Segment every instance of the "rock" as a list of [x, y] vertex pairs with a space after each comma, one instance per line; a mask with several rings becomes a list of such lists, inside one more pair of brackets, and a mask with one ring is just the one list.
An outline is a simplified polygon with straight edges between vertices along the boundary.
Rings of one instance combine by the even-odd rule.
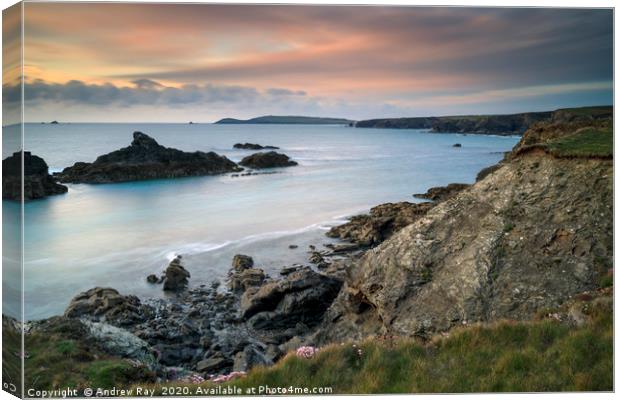
[[303, 266], [299, 265], [294, 265], [292, 266], [287, 266], [282, 268], [280, 272], [280, 275], [286, 276], [293, 272], [297, 271], [303, 268]]
[[54, 120], [49, 123], [51, 124], [59, 124], [59, 122], [55, 120]]
[[144, 314], [145, 310], [138, 298], [134, 296], [122, 296], [116, 289], [96, 287], [85, 292], [79, 294], [72, 299], [64, 314], [67, 318], [87, 318], [96, 321], [104, 321], [116, 324], [122, 326], [142, 322], [145, 318]]
[[178, 291], [187, 287], [188, 283], [188, 278], [190, 278], [190, 274], [180, 263], [182, 258], [177, 257], [171, 261], [165, 272], [164, 282], [163, 290], [168, 291]]
[[291, 328], [300, 323], [310, 326], [315, 325], [319, 322], [324, 312], [336, 296], [341, 286], [341, 281], [332, 278], [318, 273], [307, 267], [288, 274], [285, 278], [277, 281], [268, 281], [258, 288], [251, 288], [245, 292], [241, 298], [240, 310], [243, 318], [248, 319], [260, 313], [267, 312], [269, 321], [263, 328], [270, 330]]
[[294, 166], [298, 165], [298, 163], [289, 159], [287, 155], [272, 151], [270, 152], [262, 152], [253, 154], [243, 158], [239, 164], [247, 167], [257, 169], [281, 167], [285, 167]]
[[240, 171], [243, 170], [227, 158], [213, 152], [205, 153], [200, 151], [191, 153], [161, 146], [152, 137], [140, 132], [134, 132], [132, 142], [130, 146], [98, 157], [93, 163], [78, 162], [71, 167], [66, 168], [55, 176], [62, 182], [79, 183], [107, 183], [154, 179], [172, 178], [209, 175]]
[[250, 268], [240, 271], [242, 272], [237, 272], [233, 269], [230, 276], [229, 281], [229, 288], [234, 292], [241, 292], [245, 291], [251, 287], [255, 287], [261, 285], [265, 279], [265, 274], [262, 269], [254, 268]]
[[153, 274], [151, 274], [147, 276], [147, 282], [152, 284], [161, 283], [160, 278]]
[[298, 247], [298, 245], [297, 245], [291, 244], [293, 245], [289, 245], [288, 248], [291, 249], [297, 249]]
[[99, 322], [83, 321], [82, 323], [86, 326], [91, 337], [95, 339], [106, 351], [109, 354], [125, 358], [136, 360], [148, 365], [153, 366], [156, 361], [153, 352], [145, 341], [132, 334], [126, 330], [104, 323]]
[[232, 367], [233, 361], [225, 358], [221, 356], [216, 356], [211, 358], [205, 359], [197, 363], [196, 368], [197, 371], [203, 373], [218, 373], [227, 368]]
[[[426, 203], [417, 204], [406, 202], [400, 203], [387, 203], [372, 208], [369, 214], [354, 216], [347, 223], [332, 228], [327, 233], [328, 237], [338, 238], [351, 241], [362, 246], [376, 246], [404, 227], [414, 222], [425, 214], [433, 205]], [[350, 248], [347, 250], [354, 250]]]
[[459, 148], [463, 146], [459, 143], [456, 143], [451, 146], [457, 148]]
[[252, 268], [254, 264], [253, 260], [250, 256], [238, 254], [233, 257], [232, 266], [233, 270], [236, 272], [241, 272], [246, 269]]
[[[42, 198], [47, 196], [66, 193], [69, 189], [65, 186], [57, 183], [55, 179], [48, 173], [48, 166], [43, 159], [27, 151], [23, 153], [23, 196], [24, 200], [29, 200]], [[3, 199], [18, 200], [22, 200], [22, 152], [15, 152], [13, 155], [3, 160], [2, 183]]]
[[272, 149], [274, 150], [279, 149], [279, 147], [266, 145], [268, 146], [263, 146], [258, 144], [248, 143], [236, 143], [233, 147], [236, 149], [258, 150], [268, 149]]
[[446, 186], [434, 187], [428, 189], [426, 193], [422, 194], [414, 194], [413, 196], [417, 198], [426, 199], [438, 202], [444, 201], [454, 196], [465, 189], [472, 186], [468, 184], [456, 183], [451, 183]]
[[232, 366], [233, 371], [243, 371], [241, 372], [249, 371], [252, 367], [260, 365], [270, 365], [274, 362], [254, 345], [248, 345], [241, 351], [235, 354], [234, 359], [233, 368]]

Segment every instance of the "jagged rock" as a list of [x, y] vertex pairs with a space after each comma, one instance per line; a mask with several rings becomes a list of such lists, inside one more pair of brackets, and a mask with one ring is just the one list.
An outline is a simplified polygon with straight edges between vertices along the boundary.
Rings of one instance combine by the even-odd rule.
[[[23, 194], [24, 200], [39, 199], [51, 195], [62, 194], [68, 191], [67, 187], [58, 183], [48, 172], [48, 166], [43, 159], [27, 151], [23, 153]], [[3, 169], [2, 176], [2, 181], [3, 199], [17, 200], [21, 200], [22, 196], [22, 152], [15, 152], [13, 155], [3, 160], [2, 165]]]
[[130, 146], [98, 157], [93, 163], [79, 162], [55, 175], [61, 182], [80, 183], [108, 183], [151, 179], [174, 178], [192, 176], [212, 175], [230, 172], [235, 172], [243, 170], [229, 159], [212, 152], [206, 153], [198, 151], [192, 153], [162, 146], [149, 136], [141, 132], [134, 132], [132, 142]]
[[229, 287], [232, 291], [237, 292], [241, 292], [245, 291], [251, 287], [255, 287], [261, 285], [265, 279], [265, 274], [262, 269], [254, 268], [250, 268], [244, 270], [240, 272], [233, 272], [230, 276], [229, 283]]
[[292, 160], [286, 155], [272, 151], [270, 152], [262, 152], [253, 154], [243, 158], [239, 164], [247, 167], [257, 169], [294, 166], [298, 165], [298, 163]]
[[186, 288], [188, 284], [188, 278], [190, 278], [190, 274], [181, 264], [181, 258], [182, 257], [178, 256], [171, 261], [165, 272], [164, 282], [163, 290], [168, 291], [177, 291]]
[[428, 189], [426, 193], [422, 194], [415, 194], [414, 197], [418, 198], [431, 200], [437, 202], [444, 201], [452, 197], [472, 185], [467, 184], [456, 183], [451, 183], [446, 186], [434, 187]]
[[248, 269], [253, 267], [254, 263], [253, 259], [250, 256], [238, 254], [233, 257], [232, 266], [234, 271], [238, 272], [242, 272], [243, 270]]
[[328, 237], [338, 238], [351, 241], [362, 246], [375, 246], [388, 238], [396, 232], [406, 226], [414, 222], [425, 214], [433, 205], [426, 203], [417, 204], [406, 202], [399, 203], [387, 203], [372, 208], [369, 214], [360, 215], [352, 217], [347, 223], [332, 228], [327, 233]]
[[[241, 297], [240, 309], [242, 316], [246, 320], [263, 312], [269, 313], [269, 324], [260, 327], [270, 330], [295, 327], [299, 322], [309, 326], [319, 322], [323, 313], [331, 303], [340, 289], [341, 281], [318, 273], [307, 267], [289, 274], [283, 279], [275, 281], [268, 281], [261, 286], [248, 289]], [[251, 324], [256, 328], [257, 324]]]
[[162, 280], [154, 274], [149, 274], [146, 279], [148, 283], [154, 284], [161, 283]]
[[144, 314], [145, 310], [140, 301], [136, 296], [122, 296], [116, 289], [96, 287], [85, 292], [79, 294], [72, 299], [64, 315], [69, 318], [87, 318], [96, 321], [104, 321], [123, 326], [143, 321], [145, 317]]
[[233, 147], [236, 149], [258, 150], [269, 149], [275, 150], [280, 148], [279, 147], [266, 145], [268, 146], [263, 146], [258, 144], [248, 143], [236, 143]]

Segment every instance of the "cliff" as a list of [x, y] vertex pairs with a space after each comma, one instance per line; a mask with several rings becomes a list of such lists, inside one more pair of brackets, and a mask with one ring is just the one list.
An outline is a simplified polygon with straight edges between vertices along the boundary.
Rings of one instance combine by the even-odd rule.
[[546, 121], [566, 114], [587, 116], [594, 119], [611, 117], [614, 109], [610, 106], [603, 106], [599, 107], [588, 107], [573, 109], [560, 109], [555, 111], [533, 112], [504, 115], [474, 115], [430, 117], [373, 119], [355, 122], [355, 127], [364, 128], [424, 129], [428, 129], [437, 132], [488, 134], [503, 135], [521, 135], [531, 126], [537, 122]]
[[343, 290], [332, 306], [316, 340], [323, 343], [370, 335], [389, 334], [427, 338], [438, 332], [445, 332], [456, 326], [502, 319], [528, 320], [542, 309], [556, 307], [580, 292], [596, 289], [613, 266], [613, 176], [611, 119], [603, 120], [570, 117], [537, 125], [530, 129], [501, 166], [475, 184], [429, 210], [426, 214], [370, 251], [350, 266]]

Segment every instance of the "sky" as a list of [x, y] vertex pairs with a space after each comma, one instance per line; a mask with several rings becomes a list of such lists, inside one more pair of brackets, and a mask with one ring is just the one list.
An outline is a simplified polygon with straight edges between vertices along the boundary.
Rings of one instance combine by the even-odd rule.
[[[495, 114], [555, 109], [576, 106], [613, 104], [613, 17], [611, 9], [440, 8], [418, 7], [311, 6], [83, 3], [26, 3], [24, 14], [24, 83], [26, 121], [121, 122], [211, 122], [224, 117], [247, 118], [263, 115], [298, 115], [342, 117], [358, 120], [371, 118], [468, 114]], [[4, 73], [3, 101], [9, 105], [20, 101], [19, 73]], [[6, 40], [3, 46], [5, 57], [19, 53], [19, 46]], [[5, 35], [19, 24], [18, 17], [5, 22]]]

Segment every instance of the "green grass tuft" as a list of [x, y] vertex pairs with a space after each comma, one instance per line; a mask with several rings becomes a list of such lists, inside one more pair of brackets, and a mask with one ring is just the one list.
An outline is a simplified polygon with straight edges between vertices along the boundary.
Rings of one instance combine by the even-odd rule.
[[552, 154], [561, 157], [568, 157], [587, 158], [591, 157], [610, 158], [613, 156], [613, 131], [612, 127], [603, 127], [601, 128], [586, 128], [572, 135], [559, 138], [547, 144], [547, 147]]

